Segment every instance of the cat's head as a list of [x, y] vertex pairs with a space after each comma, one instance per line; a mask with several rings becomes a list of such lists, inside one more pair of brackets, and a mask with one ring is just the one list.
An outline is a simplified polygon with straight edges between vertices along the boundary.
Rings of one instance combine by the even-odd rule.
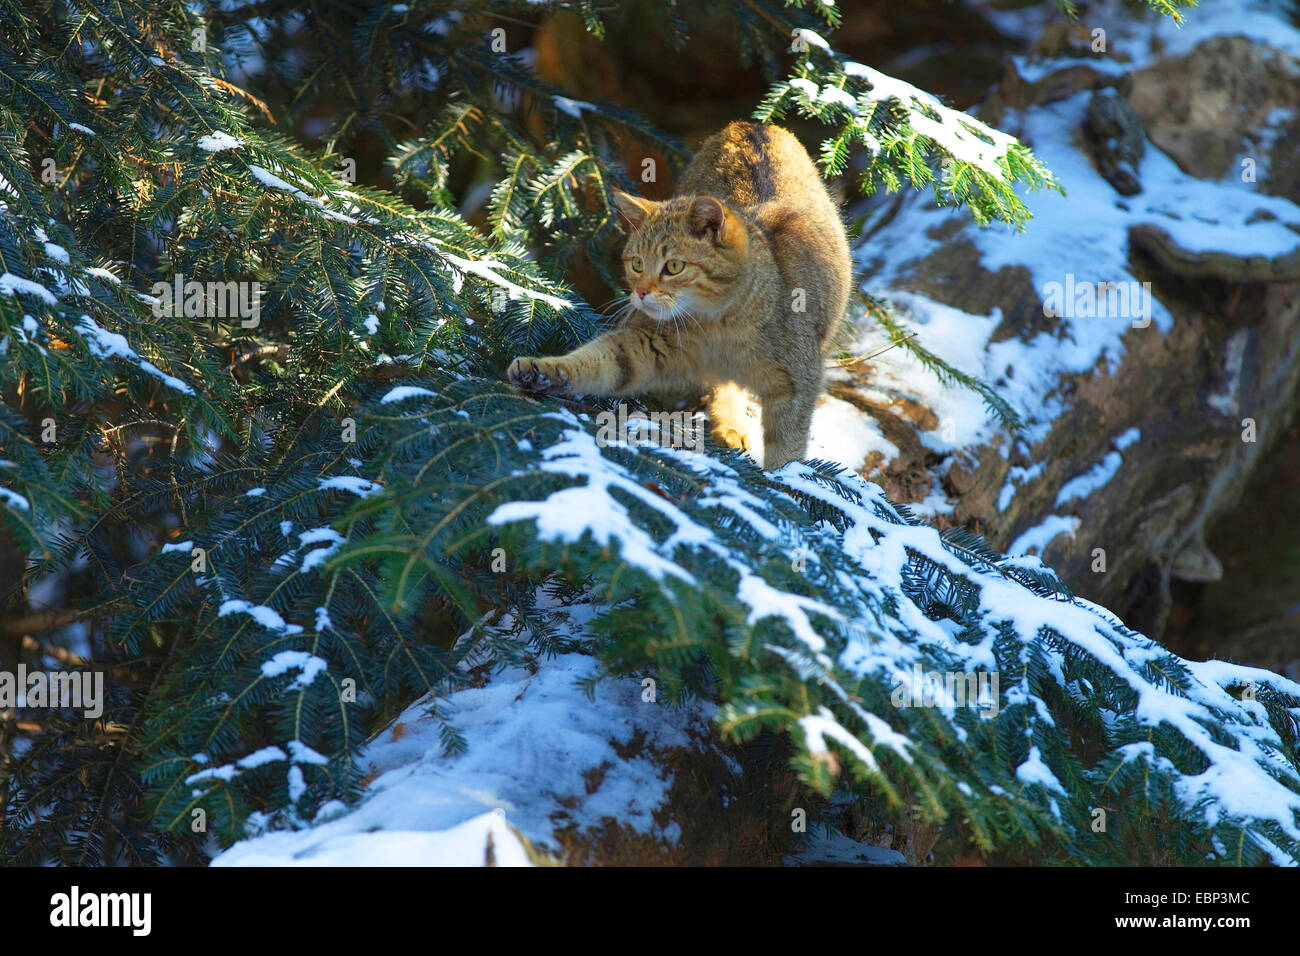
[[736, 289], [748, 250], [748, 236], [744, 223], [718, 199], [706, 195], [679, 197], [658, 203], [614, 191], [616, 206], [632, 230], [623, 252], [623, 262], [632, 304], [650, 317], [662, 321], [708, 318], [723, 310]]

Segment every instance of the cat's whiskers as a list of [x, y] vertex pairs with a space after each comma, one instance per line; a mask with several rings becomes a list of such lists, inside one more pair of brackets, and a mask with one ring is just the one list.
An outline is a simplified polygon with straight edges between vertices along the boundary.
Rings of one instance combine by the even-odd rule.
[[597, 312], [603, 312], [610, 307], [619, 302], [625, 300], [630, 304], [631, 298], [630, 293], [622, 293], [615, 296], [597, 308]]
[[683, 305], [679, 304], [676, 308], [684, 318], [693, 322], [698, 330], [702, 333], [705, 331], [701, 320], [691, 311]]
[[680, 351], [681, 347], [681, 329], [676, 314], [675, 309], [670, 309], [666, 317], [671, 324], [676, 333], [677, 341], [677, 346]]
[[635, 305], [632, 300], [630, 294], [624, 294], [613, 299], [605, 306], [621, 301], [625, 300], [623, 305], [615, 310], [611, 317], [615, 323], [621, 323], [627, 320], [635, 310]]
[[677, 340], [679, 350], [681, 347], [681, 337], [682, 327], [681, 319], [688, 318], [696, 321], [698, 326], [698, 321], [685, 308], [679, 301], [674, 303], [669, 312], [669, 316], [677, 332]]

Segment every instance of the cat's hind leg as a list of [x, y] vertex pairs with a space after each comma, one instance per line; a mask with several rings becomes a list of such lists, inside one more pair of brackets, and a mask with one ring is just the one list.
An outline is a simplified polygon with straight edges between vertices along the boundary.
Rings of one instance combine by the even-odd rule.
[[764, 400], [762, 404], [762, 416], [764, 455], [763, 467], [765, 471], [773, 471], [794, 460], [801, 460], [805, 456], [813, 412], [818, 398], [818, 391], [808, 390], [791, 396], [783, 395]]

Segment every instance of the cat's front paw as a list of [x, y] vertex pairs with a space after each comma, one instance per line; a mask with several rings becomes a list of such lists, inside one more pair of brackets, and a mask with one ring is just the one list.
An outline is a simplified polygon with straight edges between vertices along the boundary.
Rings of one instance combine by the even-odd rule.
[[513, 360], [507, 371], [508, 379], [513, 385], [531, 391], [550, 393], [564, 393], [569, 391], [570, 379], [568, 372], [562, 363], [555, 359], [526, 357]]

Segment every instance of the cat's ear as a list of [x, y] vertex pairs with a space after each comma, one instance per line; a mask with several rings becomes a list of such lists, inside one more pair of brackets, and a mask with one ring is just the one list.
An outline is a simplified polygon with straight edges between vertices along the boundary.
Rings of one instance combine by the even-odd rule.
[[725, 242], [727, 230], [727, 217], [725, 208], [721, 202], [712, 196], [700, 195], [693, 200], [690, 213], [691, 230], [698, 236], [711, 235], [715, 242], [721, 244]]
[[628, 222], [632, 230], [637, 230], [658, 204], [632, 195], [614, 188], [613, 193], [615, 205], [618, 211]]

